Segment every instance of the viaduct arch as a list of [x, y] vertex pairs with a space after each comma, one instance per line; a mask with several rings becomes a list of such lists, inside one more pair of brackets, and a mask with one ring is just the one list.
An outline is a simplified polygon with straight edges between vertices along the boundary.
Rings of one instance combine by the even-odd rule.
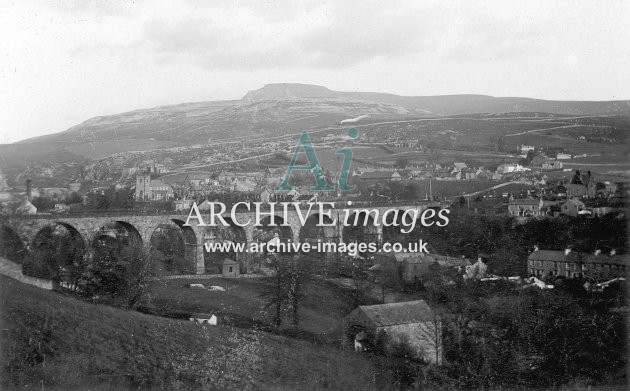
[[[79, 239], [85, 244], [86, 256], [89, 260], [95, 238], [103, 233], [102, 227], [116, 227], [122, 233], [126, 232], [127, 239], [147, 251], [151, 251], [151, 240], [155, 233], [165, 229], [177, 229], [178, 235], [183, 243], [186, 272], [190, 271], [200, 275], [206, 272], [206, 266], [203, 243], [213, 234], [210, 227], [197, 225], [196, 221], [190, 226], [183, 226], [189, 213], [144, 215], [138, 214], [96, 214], [87, 216], [57, 215], [8, 216], [1, 224], [0, 237], [0, 255], [19, 262], [34, 249], [34, 240], [38, 232], [48, 226], [60, 226], [69, 231], [74, 238]], [[287, 216], [287, 226], [278, 227], [277, 231], [282, 241], [291, 238], [293, 242], [321, 240], [346, 242], [360, 240], [382, 242], [384, 234], [381, 225], [355, 228], [343, 226], [343, 214], [333, 210], [333, 215], [337, 221], [337, 225], [329, 227], [316, 227], [320, 217], [315, 210], [307, 215], [303, 226], [297, 212], [290, 210]], [[227, 229], [238, 232], [235, 238], [240, 241], [250, 243], [256, 240], [257, 231], [274, 232], [264, 219], [261, 227], [256, 227], [252, 224], [236, 229], [232, 223]], [[256, 220], [252, 212], [236, 212], [241, 215], [239, 221]], [[427, 207], [422, 205], [398, 206], [402, 210], [417, 209], [419, 214]], [[370, 210], [378, 210], [380, 216], [392, 206], [369, 207]], [[247, 254], [237, 254], [236, 258], [242, 262], [248, 262]], [[348, 207], [351, 211], [349, 221], [354, 221], [357, 208]], [[282, 217], [277, 215], [276, 224], [282, 224]], [[209, 220], [209, 215], [201, 213], [203, 218]], [[324, 221], [330, 223], [330, 218], [323, 216]], [[116, 240], [123, 238], [125, 234], [117, 236]], [[214, 228], [215, 234], [217, 230], [225, 228]]]

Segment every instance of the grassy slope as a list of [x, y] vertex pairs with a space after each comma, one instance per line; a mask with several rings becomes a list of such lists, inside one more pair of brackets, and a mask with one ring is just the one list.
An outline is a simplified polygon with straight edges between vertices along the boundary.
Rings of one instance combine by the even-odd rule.
[[[271, 324], [270, 310], [266, 311], [266, 299], [261, 297], [270, 281], [266, 278], [244, 279], [229, 279], [216, 278], [212, 279], [157, 281], [151, 284], [151, 299], [149, 304], [165, 310], [176, 310], [205, 313], [214, 313], [221, 319], [241, 327], [266, 326]], [[349, 293], [322, 281], [316, 281], [306, 285], [305, 298], [299, 311], [300, 319], [300, 331], [319, 341], [335, 344], [339, 344], [341, 333], [341, 319], [355, 307]], [[229, 288], [224, 292], [185, 288], [190, 283], [200, 283], [207, 286], [216, 285]]]
[[383, 386], [372, 382], [374, 378], [383, 378], [368, 357], [269, 334], [224, 326], [209, 327], [86, 303], [57, 293], [44, 291], [0, 276], [0, 343], [2, 371], [0, 387], [38, 385], [62, 389], [90, 388], [105, 389], [114, 382], [119, 386], [142, 385], [151, 388], [172, 389], [179, 385], [186, 389], [369, 389]]

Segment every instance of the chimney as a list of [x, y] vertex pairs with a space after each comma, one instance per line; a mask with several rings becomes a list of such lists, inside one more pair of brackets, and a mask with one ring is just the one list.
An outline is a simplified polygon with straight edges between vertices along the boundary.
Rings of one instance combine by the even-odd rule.
[[611, 249], [610, 252], [610, 256], [614, 256], [616, 255], [616, 251], [615, 249]]
[[601, 250], [600, 249], [596, 249], [594, 252], [594, 255], [597, 256], [601, 254]]
[[570, 254], [569, 253], [571, 252], [571, 249], [570, 248], [566, 248], [564, 251], [564, 255], [566, 256]]
[[26, 197], [29, 202], [33, 200], [32, 199], [31, 179], [27, 179], [26, 182]]
[[536, 243], [536, 245], [534, 245], [534, 251], [533, 249], [534, 252], [539, 251], [539, 247]]

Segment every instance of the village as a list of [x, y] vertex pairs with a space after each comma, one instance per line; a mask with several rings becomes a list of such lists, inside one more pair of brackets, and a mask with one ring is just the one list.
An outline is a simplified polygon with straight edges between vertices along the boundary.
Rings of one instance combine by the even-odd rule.
[[[554, 160], [532, 146], [521, 145], [515, 162], [498, 164], [494, 170], [463, 161], [415, 163], [401, 156], [388, 164], [356, 164], [351, 176], [352, 192], [311, 191], [312, 179], [308, 174], [294, 177], [295, 190], [275, 191], [286, 171], [281, 167], [239, 171], [219, 169], [213, 171], [173, 174], [171, 166], [152, 160], [127, 171], [132, 175], [108, 187], [88, 188], [76, 181], [65, 187], [36, 187], [29, 178], [23, 187], [8, 188], [4, 182], [3, 212], [6, 217], [62, 218], [103, 213], [175, 214], [188, 215], [194, 202], [202, 214], [213, 210], [213, 203], [260, 202], [262, 206], [277, 202], [351, 202], [357, 206], [417, 207], [426, 209], [450, 208], [452, 224], [437, 231], [418, 228], [407, 234], [368, 227], [347, 227], [330, 235], [320, 230], [302, 229], [296, 240], [362, 242], [406, 244], [429, 237], [429, 252], [365, 251], [354, 254], [293, 252], [244, 254], [229, 250], [204, 249], [202, 270], [192, 274], [183, 248], [190, 245], [185, 229], [181, 240], [173, 231], [157, 229], [151, 237], [151, 295], [163, 304], [140, 301], [142, 311], [167, 317], [176, 312], [202, 327], [258, 327], [278, 334], [295, 328], [328, 345], [359, 353], [408, 360], [408, 365], [442, 365], [462, 359], [454, 355], [452, 316], [464, 310], [452, 308], [454, 301], [436, 298], [461, 290], [482, 289], [492, 297], [538, 291], [527, 295], [593, 294], [607, 297], [613, 292], [620, 292], [627, 274], [628, 259], [624, 241], [628, 183], [585, 170], [563, 168], [561, 153]], [[265, 226], [249, 235], [232, 227], [208, 230], [202, 240], [212, 243], [246, 242], [277, 243], [294, 238], [284, 230]], [[13, 274], [22, 279], [42, 278], [52, 281], [51, 289], [69, 290], [80, 296], [97, 288], [87, 288], [79, 270], [62, 268], [52, 274], [23, 272], [16, 265]], [[307, 288], [313, 298], [330, 290], [340, 290], [351, 299], [332, 313], [303, 299], [288, 299], [303, 296]], [[496, 224], [510, 224], [509, 230], [487, 240], [487, 245], [478, 245], [467, 224], [481, 230]], [[547, 224], [558, 224], [557, 229], [572, 231], [575, 227], [588, 226], [565, 241], [544, 244]], [[124, 246], [115, 242], [129, 235], [101, 228], [100, 235], [111, 235], [103, 249], [120, 253], [133, 250], [133, 240]], [[618, 228], [617, 236], [589, 242], [586, 237], [605, 223]], [[499, 333], [492, 325], [468, 326], [474, 335], [490, 327]], [[610, 309], [624, 311], [617, 297]], [[307, 320], [314, 316], [324, 317], [312, 325]], [[214, 297], [232, 304], [217, 306]], [[336, 173], [327, 172], [328, 180], [334, 182]], [[535, 360], [533, 352], [520, 359]], [[272, 305], [275, 311], [259, 310]], [[471, 321], [482, 314], [469, 314]], [[4, 257], [13, 257], [5, 247]], [[470, 292], [471, 298], [486, 300]], [[97, 258], [100, 244], [94, 244]], [[4, 242], [11, 235], [4, 231]]]

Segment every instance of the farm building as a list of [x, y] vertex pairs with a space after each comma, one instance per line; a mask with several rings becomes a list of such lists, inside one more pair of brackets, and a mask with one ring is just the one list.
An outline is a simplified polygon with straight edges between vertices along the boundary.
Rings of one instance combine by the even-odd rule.
[[222, 273], [223, 277], [238, 277], [240, 273], [239, 264], [239, 263], [232, 259], [228, 258], [226, 258], [222, 263]]
[[344, 337], [342, 342], [346, 346], [353, 346], [356, 352], [385, 350], [393, 353], [397, 351], [407, 351], [415, 357], [438, 365], [442, 363], [442, 324], [438, 314], [423, 300], [412, 301], [366, 306], [360, 306], [343, 318]]

